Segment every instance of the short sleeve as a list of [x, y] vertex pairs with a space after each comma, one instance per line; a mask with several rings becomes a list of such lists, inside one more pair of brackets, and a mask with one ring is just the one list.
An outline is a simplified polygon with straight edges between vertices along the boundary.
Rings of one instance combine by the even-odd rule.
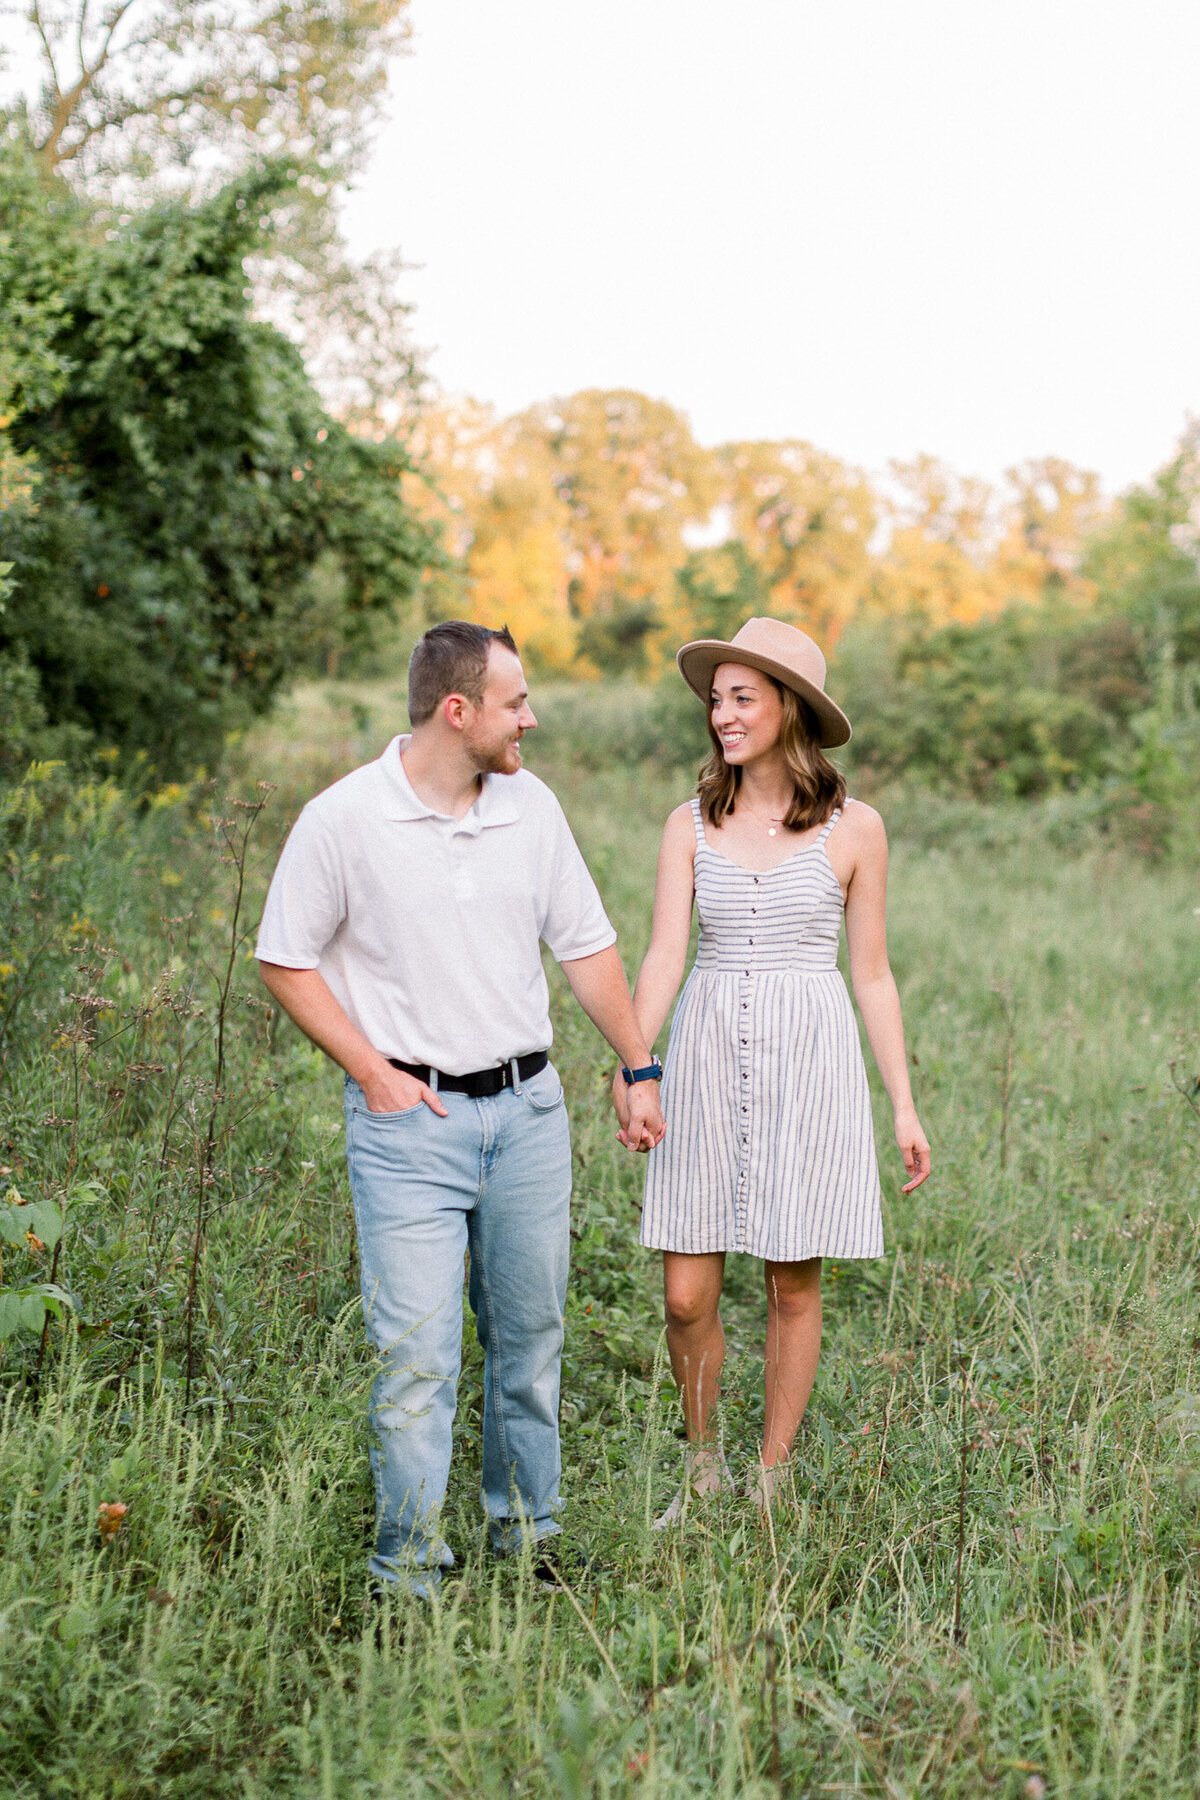
[[616, 933], [607, 916], [597, 888], [573, 836], [560, 804], [553, 797], [549, 829], [550, 851], [545, 913], [539, 934], [558, 962], [571, 961], [598, 953], [616, 942]]
[[285, 844], [268, 891], [255, 949], [257, 960], [295, 969], [315, 969], [346, 916], [346, 893], [341, 861], [329, 832], [310, 804], [299, 816]]

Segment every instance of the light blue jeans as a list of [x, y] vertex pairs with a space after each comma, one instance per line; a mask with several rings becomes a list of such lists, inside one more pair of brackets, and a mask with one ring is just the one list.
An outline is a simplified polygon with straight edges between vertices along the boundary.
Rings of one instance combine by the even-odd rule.
[[448, 1480], [461, 1353], [464, 1252], [470, 1249], [470, 1299], [485, 1360], [481, 1499], [489, 1517], [493, 1548], [501, 1555], [519, 1548], [523, 1530], [537, 1539], [556, 1533], [560, 1460], [558, 1417], [563, 1321], [569, 1256], [570, 1144], [561, 1081], [552, 1064], [519, 1087], [482, 1100], [449, 1091], [440, 1096], [450, 1115], [442, 1119], [425, 1104], [396, 1113], [371, 1114], [359, 1086], [347, 1077], [345, 1096], [348, 1162], [358, 1235], [364, 1317], [382, 1365], [371, 1398], [371, 1460], [376, 1496], [377, 1540], [369, 1570], [382, 1582], [400, 1583], [427, 1597], [454, 1559], [437, 1526]]

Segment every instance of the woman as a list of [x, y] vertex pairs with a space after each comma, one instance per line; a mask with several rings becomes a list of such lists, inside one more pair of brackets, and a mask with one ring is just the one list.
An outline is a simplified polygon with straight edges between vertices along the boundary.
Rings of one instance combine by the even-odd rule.
[[[673, 1022], [662, 1090], [668, 1133], [648, 1164], [641, 1242], [663, 1251], [667, 1341], [687, 1425], [685, 1483], [658, 1525], [678, 1519], [689, 1493], [713, 1492], [731, 1482], [714, 1429], [725, 1343], [718, 1309], [727, 1252], [749, 1253], [764, 1260], [767, 1304], [765, 1430], [749, 1491], [766, 1510], [810, 1397], [821, 1343], [821, 1258], [868, 1258], [883, 1251], [879, 1186], [867, 1081], [852, 1008], [835, 962], [844, 915], [855, 997], [894, 1112], [896, 1136], [912, 1192], [930, 1173], [929, 1149], [910, 1095], [898, 994], [888, 961], [885, 936], [886, 836], [875, 810], [846, 799], [844, 779], [822, 752], [849, 740], [850, 723], [824, 692], [825, 659], [807, 634], [778, 620], [752, 618], [731, 641], [697, 640], [677, 653], [683, 677], [707, 705], [712, 753], [701, 774], [696, 798], [669, 815], [660, 851], [652, 939], [636, 983], [635, 1009], [648, 1044], [658, 1037], [683, 976], [694, 896], [701, 924], [700, 948]], [[613, 1086], [620, 1111], [624, 1075]]]

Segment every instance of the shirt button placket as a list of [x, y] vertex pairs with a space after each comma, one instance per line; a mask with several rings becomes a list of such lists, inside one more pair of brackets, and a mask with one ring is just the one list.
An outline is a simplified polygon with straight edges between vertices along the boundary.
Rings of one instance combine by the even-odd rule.
[[[751, 1087], [751, 1040], [753, 1033], [748, 1020], [743, 1019], [739, 1036], [738, 1056], [739, 1066], [739, 1138], [738, 1171], [735, 1200], [736, 1236], [739, 1247], [745, 1243], [748, 1205], [751, 1125], [750, 1103]], [[740, 1011], [744, 1014], [750, 1010], [752, 969], [745, 967], [743, 977]], [[758, 887], [761, 878], [753, 876], [753, 886]], [[751, 917], [756, 916], [757, 906], [750, 906]], [[749, 947], [753, 948], [754, 938], [748, 936]]]

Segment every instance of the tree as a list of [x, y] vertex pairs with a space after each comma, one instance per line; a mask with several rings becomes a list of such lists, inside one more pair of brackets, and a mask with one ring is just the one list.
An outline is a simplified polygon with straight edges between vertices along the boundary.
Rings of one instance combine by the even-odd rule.
[[709, 637], [728, 641], [748, 618], [770, 613], [773, 599], [762, 571], [740, 538], [732, 538], [720, 544], [697, 549], [690, 554], [676, 575], [686, 618], [683, 628], [688, 637]]
[[1034, 459], [1008, 471], [1006, 493], [978, 479], [960, 476], [937, 459], [924, 455], [908, 463], [891, 464], [892, 486], [887, 509], [891, 529], [873, 587], [874, 604], [886, 614], [915, 614], [931, 623], [971, 623], [995, 617], [1013, 605], [1037, 605], [1053, 597], [1086, 604], [1094, 593], [1080, 567], [1088, 535], [1105, 514], [1097, 477], [1058, 458]]
[[425, 406], [413, 432], [410, 446], [423, 474], [411, 476], [405, 489], [416, 509], [440, 527], [458, 569], [444, 573], [435, 585], [434, 604], [442, 613], [465, 615], [491, 626], [506, 622], [534, 668], [565, 674], [577, 654], [577, 630], [568, 605], [568, 541], [566, 508], [555, 486], [552, 459], [544, 437], [527, 429], [522, 419], [499, 419], [493, 409], [470, 400], [441, 400]]
[[1038, 563], [1042, 585], [1083, 593], [1085, 584], [1079, 572], [1088, 539], [1102, 524], [1109, 512], [1096, 473], [1080, 469], [1060, 457], [1032, 459], [1006, 471], [1012, 498], [1009, 509], [1010, 533]]
[[994, 580], [993, 560], [999, 534], [995, 521], [996, 499], [989, 485], [975, 478], [961, 477], [936, 458], [922, 455], [911, 462], [891, 464], [892, 489], [886, 511], [891, 532], [876, 575], [872, 598], [877, 609], [888, 615], [914, 615], [937, 626], [951, 622], [969, 624], [998, 612], [1004, 603]]
[[83, 179], [197, 163], [229, 174], [265, 155], [299, 156], [335, 177], [360, 163], [386, 83], [386, 63], [408, 36], [406, 0], [66, 0], [27, 0], [4, 10], [25, 18], [41, 51], [42, 86], [28, 113], [33, 143], [46, 172], [77, 171]]
[[1082, 571], [1095, 585], [1104, 606], [1119, 613], [1136, 630], [1151, 678], [1160, 725], [1167, 730], [1181, 730], [1190, 736], [1189, 753], [1194, 756], [1200, 736], [1200, 421], [1191, 422], [1172, 457], [1148, 483], [1131, 487], [1089, 542]]
[[705, 525], [719, 495], [713, 456], [695, 443], [685, 416], [669, 406], [630, 390], [590, 390], [530, 409], [520, 420], [522, 434], [545, 442], [551, 461], [553, 486], [563, 506], [568, 547], [569, 604], [578, 623], [581, 650], [599, 668], [635, 668], [654, 664], [656, 636], [674, 630], [675, 572], [687, 556], [687, 530]]
[[296, 175], [289, 192], [276, 194], [273, 230], [250, 265], [260, 311], [304, 346], [310, 372], [339, 414], [408, 425], [420, 376], [411, 342], [408, 305], [398, 298], [399, 258], [384, 255], [358, 263], [349, 257], [328, 201], [335, 186], [361, 165], [384, 99], [388, 59], [402, 48], [408, 34], [408, 0], [22, 0], [3, 9], [25, 20], [38, 54], [42, 84], [23, 110], [23, 124], [45, 175], [63, 177], [97, 209], [117, 217], [144, 204], [147, 192], [201, 195], [267, 158], [285, 159]]
[[829, 650], [869, 590], [872, 566], [871, 541], [876, 524], [876, 504], [866, 477], [803, 441], [730, 443], [717, 453], [733, 532], [756, 570], [773, 614], [810, 631]]
[[[69, 725], [129, 754], [142, 750], [161, 771], [187, 770], [214, 757], [229, 726], [262, 709], [309, 650], [313, 570], [334, 567], [343, 583], [349, 627], [413, 595], [433, 548], [430, 534], [401, 503], [398, 486], [408, 463], [396, 446], [358, 438], [324, 412], [292, 344], [248, 313], [243, 265], [286, 182], [286, 172], [268, 168], [231, 184], [205, 204], [163, 203], [97, 242], [86, 213], [63, 189], [40, 181], [19, 146], [9, 143], [0, 162], [0, 366], [34, 371], [16, 380], [7, 439], [33, 487], [29, 501], [0, 518], [0, 559], [11, 564], [14, 589], [0, 618], [0, 655], [36, 673], [39, 703], [55, 726]], [[50, 313], [38, 310], [38, 296], [55, 295]]]

